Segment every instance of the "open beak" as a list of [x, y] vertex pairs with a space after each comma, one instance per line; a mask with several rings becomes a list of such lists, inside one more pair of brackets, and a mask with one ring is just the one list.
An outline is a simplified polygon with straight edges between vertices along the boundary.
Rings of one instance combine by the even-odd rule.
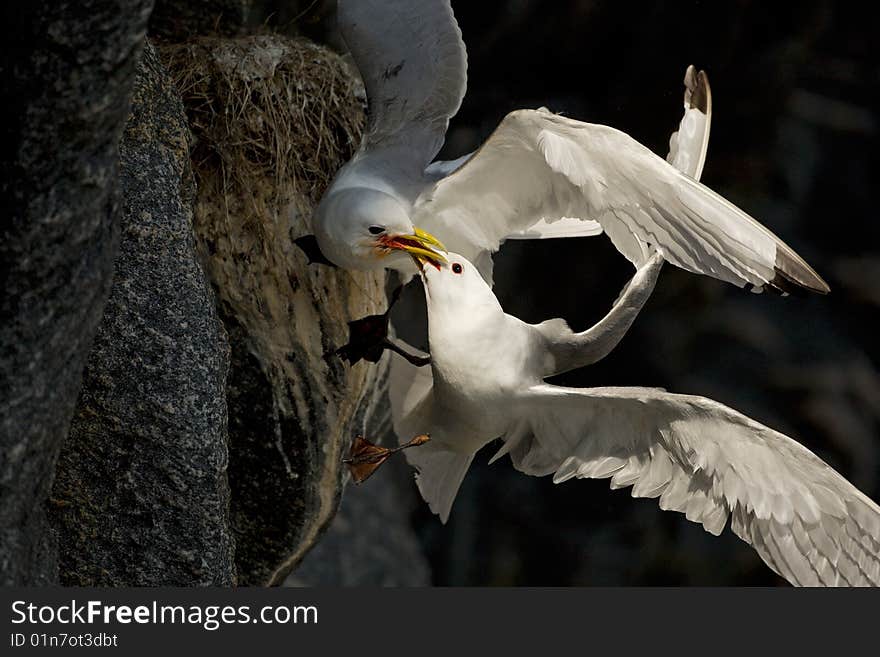
[[444, 254], [447, 250], [443, 244], [435, 237], [429, 233], [414, 226], [414, 232], [410, 235], [385, 235], [378, 239], [379, 246], [387, 250], [401, 250], [411, 255], [421, 269], [428, 262], [438, 268], [441, 264], [446, 263], [447, 259]]

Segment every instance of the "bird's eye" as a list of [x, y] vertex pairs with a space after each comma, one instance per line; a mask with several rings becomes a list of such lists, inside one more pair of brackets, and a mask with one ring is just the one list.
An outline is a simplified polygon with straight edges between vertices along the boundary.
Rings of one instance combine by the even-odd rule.
[[369, 227], [369, 232], [374, 235], [377, 235], [385, 232], [385, 228], [381, 226], [378, 226], [374, 225]]
[[460, 274], [463, 272], [463, 268], [461, 264], [457, 263], [455, 263], [451, 266], [452, 270], [455, 274]]

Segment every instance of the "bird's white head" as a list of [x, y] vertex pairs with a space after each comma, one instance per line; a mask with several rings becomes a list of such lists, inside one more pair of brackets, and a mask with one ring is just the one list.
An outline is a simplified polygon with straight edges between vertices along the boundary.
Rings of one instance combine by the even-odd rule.
[[406, 209], [395, 197], [377, 190], [366, 188], [347, 188], [327, 195], [322, 201], [317, 211], [315, 226], [315, 235], [322, 253], [331, 261], [340, 267], [357, 270], [404, 269], [412, 266], [412, 257], [424, 258], [431, 262], [445, 263], [444, 254], [446, 250], [442, 243], [430, 234], [413, 226]]
[[429, 314], [437, 316], [444, 315], [461, 318], [472, 316], [477, 317], [489, 312], [493, 313], [502, 312], [500, 304], [490, 287], [482, 277], [476, 266], [459, 254], [447, 253], [447, 262], [441, 263], [433, 262], [423, 258], [418, 258], [421, 268], [421, 273]]

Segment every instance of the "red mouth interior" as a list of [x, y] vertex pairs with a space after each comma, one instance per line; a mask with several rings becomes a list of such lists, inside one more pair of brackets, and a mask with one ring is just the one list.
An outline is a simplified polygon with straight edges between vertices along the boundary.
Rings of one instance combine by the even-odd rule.
[[423, 248], [421, 244], [415, 239], [403, 235], [393, 236], [384, 235], [377, 240], [382, 246], [388, 249], [405, 249], [405, 247], [410, 247]]
[[[405, 250], [406, 247], [413, 247], [423, 249], [426, 247], [416, 239], [404, 235], [392, 236], [384, 235], [377, 240], [383, 247], [389, 250]], [[439, 272], [441, 268], [440, 264], [429, 258], [410, 253], [410, 255], [421, 270], [425, 263], [433, 265]]]
[[424, 264], [429, 264], [436, 268], [440, 272], [441, 268], [440, 264], [432, 260], [425, 258], [419, 258], [413, 255], [413, 259], [416, 261], [417, 265], [424, 266]]

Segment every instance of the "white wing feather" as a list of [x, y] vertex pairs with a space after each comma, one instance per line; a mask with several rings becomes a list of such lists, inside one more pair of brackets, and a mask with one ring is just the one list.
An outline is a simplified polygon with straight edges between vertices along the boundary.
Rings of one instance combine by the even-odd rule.
[[574, 333], [566, 322], [558, 317], [532, 326], [544, 339], [545, 356], [543, 377], [549, 377], [589, 365], [601, 360], [615, 348], [626, 334], [653, 291], [663, 263], [663, 257], [656, 253], [646, 264], [641, 266], [624, 288], [611, 309], [600, 321], [586, 331]]
[[[672, 133], [667, 161], [678, 169], [696, 180], [700, 178], [707, 153], [711, 124], [711, 92], [706, 74], [701, 70], [698, 74], [694, 66], [689, 66], [685, 74], [684, 113], [677, 131]], [[575, 217], [563, 217], [552, 221], [542, 218], [525, 229], [508, 235], [505, 239], [547, 239], [592, 236], [601, 234], [604, 230], [598, 222]], [[464, 165], [475, 153], [471, 153], [457, 160], [433, 162], [426, 170], [428, 178], [435, 181], [452, 174]], [[550, 112], [545, 108], [540, 108], [541, 112]]]
[[449, 119], [457, 112], [466, 89], [466, 51], [449, 0], [338, 0], [338, 24], [365, 84], [369, 106], [368, 122], [361, 149], [373, 151], [400, 146], [393, 156], [414, 159], [413, 165], [420, 171], [434, 158], [442, 146]]
[[[670, 150], [667, 159], [671, 164], [694, 179], [699, 180], [706, 157], [711, 124], [711, 95], [707, 75], [701, 70], [698, 74], [693, 66], [688, 66], [684, 80], [685, 88], [684, 101], [685, 111], [678, 128], [670, 137]], [[536, 239], [551, 239], [602, 235], [603, 229], [599, 222], [573, 217], [563, 217], [550, 221], [542, 218], [523, 230], [507, 235], [505, 239], [525, 240]], [[470, 154], [452, 161], [440, 161], [432, 163], [426, 170], [427, 177], [434, 181], [450, 175], [463, 166], [475, 153]], [[540, 108], [541, 112], [550, 112], [545, 108]], [[491, 281], [491, 275], [485, 279]]]
[[530, 475], [554, 474], [555, 483], [572, 478], [611, 478], [612, 489], [633, 485], [633, 497], [658, 497], [661, 508], [685, 513], [689, 520], [701, 523], [710, 534], [720, 534], [729, 516], [734, 533], [754, 547], [770, 568], [797, 585], [880, 585], [880, 508], [808, 449], [793, 440], [709, 399], [642, 388], [610, 388], [578, 389], [541, 385], [529, 389], [516, 406], [521, 412], [515, 428], [505, 438], [504, 452], [509, 452], [515, 467]]
[[671, 263], [692, 272], [709, 275], [734, 284], [762, 289], [767, 284], [784, 291], [795, 285], [826, 293], [828, 285], [791, 249], [759, 223], [714, 192], [683, 173], [622, 132], [606, 126], [585, 123], [542, 111], [520, 110], [509, 114], [473, 157], [451, 175], [439, 181], [417, 199], [413, 212], [413, 222], [442, 237], [448, 248], [471, 260], [484, 250], [495, 251], [507, 236], [527, 230], [541, 220], [551, 224], [567, 216], [598, 221], [617, 248], [637, 266], [645, 262], [656, 249]]

